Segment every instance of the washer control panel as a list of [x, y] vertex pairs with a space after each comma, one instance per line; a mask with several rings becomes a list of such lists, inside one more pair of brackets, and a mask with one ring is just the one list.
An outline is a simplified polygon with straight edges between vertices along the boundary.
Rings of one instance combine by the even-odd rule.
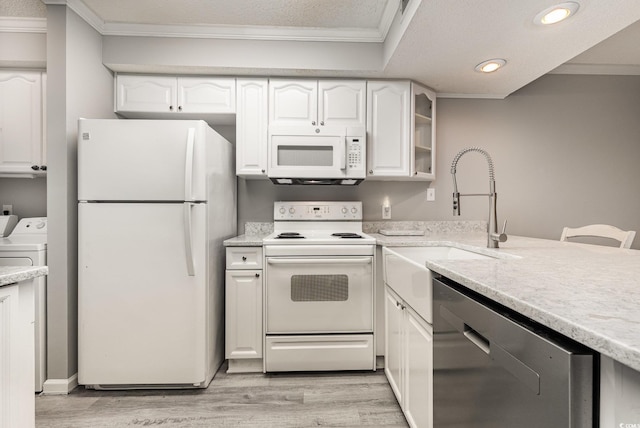
[[340, 202], [335, 202], [274, 202], [274, 221], [288, 220], [305, 221], [356, 220], [362, 220], [362, 202], [358, 201]]
[[19, 220], [10, 236], [19, 235], [32, 235], [37, 234], [39, 235], [47, 233], [47, 217], [36, 217], [32, 218], [24, 218]]

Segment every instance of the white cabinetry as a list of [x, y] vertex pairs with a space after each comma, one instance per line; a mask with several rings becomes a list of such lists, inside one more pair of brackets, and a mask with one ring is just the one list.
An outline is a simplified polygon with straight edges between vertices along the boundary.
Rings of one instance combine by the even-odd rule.
[[268, 79], [237, 79], [237, 92], [236, 96], [237, 102], [236, 131], [236, 175], [249, 178], [266, 178], [267, 160], [268, 112]]
[[433, 346], [432, 327], [387, 285], [385, 291], [385, 331], [386, 335], [385, 356], [385, 373], [410, 426], [418, 428], [432, 428], [433, 368]]
[[115, 91], [115, 112], [128, 118], [201, 119], [206, 120], [210, 123], [221, 124], [233, 123], [236, 111], [235, 100], [235, 78], [218, 78], [187, 76], [133, 75], [124, 75], [120, 74], [116, 76]]
[[225, 301], [225, 356], [228, 360], [228, 372], [232, 373], [247, 372], [263, 372], [263, 310], [262, 251], [262, 247], [227, 247], [226, 254]]
[[46, 170], [44, 125], [44, 73], [36, 71], [0, 71], [0, 176], [33, 176]]
[[22, 427], [30, 428], [35, 426], [35, 397], [33, 388], [35, 375], [34, 349], [34, 286], [33, 279], [16, 284], [0, 287], [0, 428]]
[[367, 149], [368, 179], [395, 180], [406, 180], [410, 179], [427, 180], [435, 180], [435, 92], [409, 81], [368, 81], [367, 86]]
[[348, 127], [365, 127], [366, 116], [365, 111], [366, 82], [357, 80], [307, 80], [271, 79], [269, 83], [269, 98], [270, 106], [269, 110], [270, 126], [325, 126]]

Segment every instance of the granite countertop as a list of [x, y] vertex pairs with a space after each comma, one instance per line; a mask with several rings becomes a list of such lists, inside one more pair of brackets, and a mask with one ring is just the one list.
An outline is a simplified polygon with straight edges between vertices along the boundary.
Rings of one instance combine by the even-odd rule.
[[236, 246], [263, 246], [262, 239], [269, 234], [243, 234], [226, 240], [222, 243], [225, 247]]
[[48, 266], [0, 266], [0, 286], [9, 285], [18, 282], [46, 275], [48, 274]]
[[435, 235], [419, 237], [391, 237], [374, 234], [381, 246], [432, 246], [445, 244], [486, 254], [500, 255], [501, 258], [486, 260], [427, 260], [426, 267], [461, 284], [546, 326], [634, 369], [640, 371], [640, 251], [532, 238], [512, 236], [498, 249], [486, 249], [486, 234], [446, 235]]

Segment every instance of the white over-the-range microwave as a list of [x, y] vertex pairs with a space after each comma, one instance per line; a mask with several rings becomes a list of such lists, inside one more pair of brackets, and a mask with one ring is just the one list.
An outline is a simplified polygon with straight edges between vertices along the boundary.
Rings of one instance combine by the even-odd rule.
[[366, 177], [366, 130], [363, 128], [323, 127], [275, 127], [269, 130], [268, 172], [268, 176], [275, 184], [330, 184], [353, 185], [359, 184]]

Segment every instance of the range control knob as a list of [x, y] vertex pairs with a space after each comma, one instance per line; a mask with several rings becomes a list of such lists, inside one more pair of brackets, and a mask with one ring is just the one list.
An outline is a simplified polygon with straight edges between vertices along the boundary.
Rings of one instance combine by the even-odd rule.
[[38, 229], [41, 229], [45, 227], [46, 223], [41, 221], [36, 224], [36, 228]]
[[279, 212], [284, 215], [286, 212], [285, 208], [284, 207], [280, 207]]
[[290, 207], [292, 208], [289, 208], [289, 212], [290, 214], [294, 214], [296, 211], [294, 207]]
[[351, 210], [352, 213], [355, 214], [359, 211], [357, 209], [356, 207], [352, 207]]
[[348, 210], [346, 207], [342, 207], [341, 211], [343, 214], [347, 214]]

